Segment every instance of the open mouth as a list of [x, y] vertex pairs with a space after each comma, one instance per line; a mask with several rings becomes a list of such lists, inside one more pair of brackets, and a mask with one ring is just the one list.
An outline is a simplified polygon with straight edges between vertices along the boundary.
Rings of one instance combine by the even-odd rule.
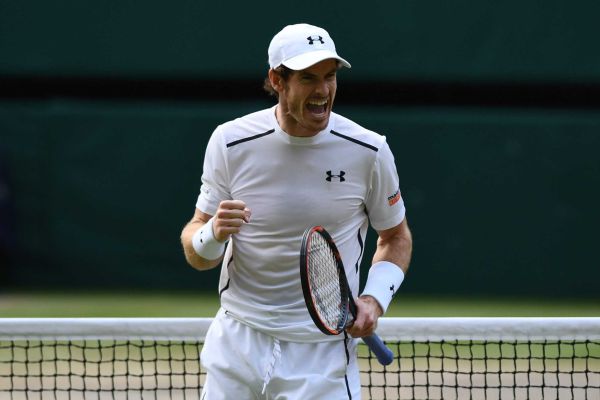
[[318, 100], [316, 99], [312, 99], [314, 100], [309, 100], [306, 105], [307, 110], [313, 114], [314, 114], [318, 115], [326, 113], [328, 106], [328, 101], [325, 99]]

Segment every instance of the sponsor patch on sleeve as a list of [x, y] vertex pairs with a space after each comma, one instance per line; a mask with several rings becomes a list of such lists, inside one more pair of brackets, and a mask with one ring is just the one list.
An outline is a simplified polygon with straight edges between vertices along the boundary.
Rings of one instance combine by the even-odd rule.
[[396, 204], [401, 198], [400, 190], [398, 189], [395, 193], [387, 198], [388, 200], [389, 206], [392, 206]]

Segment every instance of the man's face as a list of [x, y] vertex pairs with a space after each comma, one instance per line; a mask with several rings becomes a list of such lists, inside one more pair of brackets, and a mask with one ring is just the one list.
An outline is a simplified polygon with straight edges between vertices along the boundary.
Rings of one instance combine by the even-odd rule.
[[278, 115], [280, 119], [279, 123], [284, 131], [293, 136], [311, 136], [315, 135], [327, 127], [329, 120], [337, 87], [336, 73], [338, 68], [336, 59], [326, 59], [302, 71], [294, 71], [286, 82], [281, 80], [282, 87], [279, 91], [279, 110]]

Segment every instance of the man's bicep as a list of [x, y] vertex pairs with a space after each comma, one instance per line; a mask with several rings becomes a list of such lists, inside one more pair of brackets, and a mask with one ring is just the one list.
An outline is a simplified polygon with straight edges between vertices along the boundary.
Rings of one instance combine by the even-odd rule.
[[402, 221], [402, 222], [395, 226], [391, 228], [377, 231], [378, 235], [381, 240], [388, 240], [394, 237], [411, 237], [411, 233], [408, 225], [406, 217]]

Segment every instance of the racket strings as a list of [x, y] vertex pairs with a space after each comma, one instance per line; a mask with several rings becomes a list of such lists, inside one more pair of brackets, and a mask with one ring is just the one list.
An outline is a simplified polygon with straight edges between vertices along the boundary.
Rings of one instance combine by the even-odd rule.
[[325, 239], [319, 234], [315, 234], [311, 236], [310, 247], [308, 254], [310, 267], [308, 270], [308, 275], [315, 308], [324, 324], [331, 330], [338, 332], [344, 329], [346, 316], [346, 303], [343, 301], [344, 295], [341, 288], [337, 261], [336, 256]]

